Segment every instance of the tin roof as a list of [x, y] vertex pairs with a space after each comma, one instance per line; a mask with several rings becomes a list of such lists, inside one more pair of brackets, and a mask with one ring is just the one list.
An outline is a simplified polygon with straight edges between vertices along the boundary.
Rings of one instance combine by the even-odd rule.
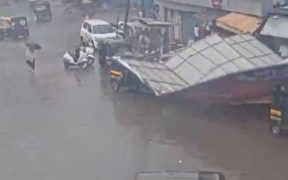
[[229, 37], [223, 39], [217, 35], [213, 35], [195, 43], [190, 47], [185, 48], [185, 49], [171, 58], [164, 64], [130, 60], [121, 61], [136, 74], [142, 82], [148, 85], [154, 92], [158, 96], [168, 94], [182, 90], [186, 88], [223, 77], [228, 75], [251, 70], [259, 68], [271, 66], [279, 64], [282, 60], [281, 58], [252, 36], [247, 34], [248, 35], [238, 35]]
[[252, 16], [236, 13], [231, 13], [229, 14], [219, 18], [216, 20], [216, 24], [217, 26], [229, 31], [233, 32], [237, 34], [250, 33], [254, 33], [260, 26], [262, 22], [262, 19], [254, 16]]
[[277, 37], [282, 38], [288, 38], [288, 30], [287, 32], [288, 26], [288, 17], [287, 15], [273, 14], [272, 15], [271, 14], [263, 27], [262, 31], [259, 33], [262, 35]]
[[172, 25], [171, 23], [162, 21], [155, 20], [151, 18], [137, 17], [134, 18], [130, 21], [133, 22], [137, 21], [144, 25], [153, 27], [154, 26], [162, 26], [167, 27]]

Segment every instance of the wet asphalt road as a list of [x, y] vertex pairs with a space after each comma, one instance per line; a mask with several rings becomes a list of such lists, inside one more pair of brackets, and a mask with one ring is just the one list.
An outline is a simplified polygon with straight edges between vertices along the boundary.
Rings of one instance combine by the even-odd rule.
[[[43, 46], [43, 50], [39, 52], [35, 73], [30, 72], [24, 61], [24, 41], [15, 41], [9, 40], [0, 42], [0, 179], [13, 180], [133, 180], [135, 173], [142, 171], [173, 170], [210, 170], [223, 172], [230, 180], [256, 180], [287, 179], [288, 175], [287, 167], [288, 163], [288, 137], [274, 137], [268, 132], [269, 122], [266, 117], [265, 108], [260, 107], [228, 108], [230, 109], [217, 108], [218, 113], [209, 113], [196, 105], [182, 103], [170, 102], [150, 97], [128, 93], [113, 94], [110, 89], [109, 84], [96, 63], [93, 69], [86, 71], [77, 70], [65, 71], [61, 61], [61, 57], [66, 49], [72, 49], [79, 40], [79, 28], [82, 20], [78, 13], [64, 14], [62, 6], [53, 6], [54, 17], [52, 22], [47, 24], [35, 24], [26, 6], [22, 4], [17, 7], [1, 9], [0, 13], [9, 15], [17, 10], [16, 14], [24, 14], [30, 17], [31, 41], [39, 42]], [[116, 16], [115, 11], [105, 12], [99, 9], [98, 16], [112, 21]]]

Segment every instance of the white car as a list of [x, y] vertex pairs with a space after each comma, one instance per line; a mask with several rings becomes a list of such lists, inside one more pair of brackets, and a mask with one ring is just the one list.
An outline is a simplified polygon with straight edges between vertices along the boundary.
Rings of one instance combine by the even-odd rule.
[[109, 38], [113, 38], [117, 37], [116, 31], [115, 30], [110, 23], [103, 20], [95, 19], [88, 19], [90, 20], [85, 20], [81, 28], [80, 35], [81, 41], [87, 43], [92, 42], [95, 48], [97, 49], [98, 47], [98, 42], [101, 40]]

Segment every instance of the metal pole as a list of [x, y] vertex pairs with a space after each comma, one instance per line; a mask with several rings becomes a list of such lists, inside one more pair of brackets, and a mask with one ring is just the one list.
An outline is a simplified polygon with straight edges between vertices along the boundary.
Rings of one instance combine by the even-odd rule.
[[126, 9], [125, 19], [124, 24], [124, 38], [126, 38], [127, 32], [127, 24], [129, 15], [130, 7], [130, 1], [132, 0], [127, 0]]
[[145, 8], [144, 0], [141, 0], [141, 6], [143, 17], [146, 17], [146, 13]]
[[118, 39], [119, 36], [119, 12], [117, 12], [116, 26], [116, 33]]

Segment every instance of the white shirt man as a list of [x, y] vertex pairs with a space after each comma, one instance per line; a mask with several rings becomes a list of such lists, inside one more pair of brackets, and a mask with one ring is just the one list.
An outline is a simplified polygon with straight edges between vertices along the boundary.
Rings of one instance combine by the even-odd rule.
[[32, 48], [26, 47], [25, 57], [26, 61], [26, 62], [29, 66], [30, 67], [34, 70], [35, 68], [35, 62], [36, 56], [34, 52], [34, 50], [30, 49]]

